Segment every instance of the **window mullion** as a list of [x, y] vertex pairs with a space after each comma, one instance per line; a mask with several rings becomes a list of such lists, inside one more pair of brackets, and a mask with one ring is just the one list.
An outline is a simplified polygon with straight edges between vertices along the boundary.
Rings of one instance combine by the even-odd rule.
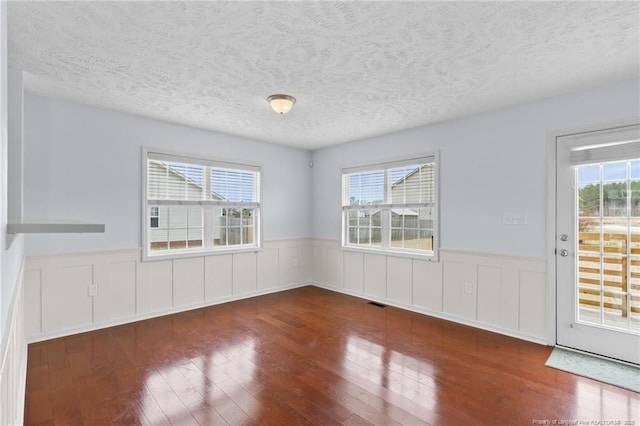
[[[215, 224], [214, 217], [214, 208], [210, 206], [202, 207], [203, 221], [203, 248], [209, 250], [213, 248], [214, 224]], [[210, 200], [212, 192], [211, 183], [211, 167], [205, 167], [204, 182], [203, 199]]]
[[214, 209], [211, 207], [207, 207], [202, 209], [203, 219], [203, 237], [204, 239], [203, 244], [203, 248], [208, 249], [213, 248], [214, 224], [215, 224], [214, 217]]
[[388, 208], [384, 208], [381, 212], [381, 222], [382, 220], [381, 227], [382, 225], [381, 234], [382, 239], [381, 244], [382, 248], [389, 248], [390, 246], [391, 233], [390, 226], [391, 225], [390, 218], [390, 213], [392, 211]]
[[[389, 248], [390, 246], [391, 231], [390, 228], [391, 224], [389, 216], [390, 208], [385, 208], [381, 210], [381, 248]], [[390, 171], [387, 167], [385, 170], [384, 168], [383, 189], [383, 203], [389, 205], [391, 202], [391, 190], [390, 192], [391, 185], [390, 181], [391, 177], [390, 175]]]

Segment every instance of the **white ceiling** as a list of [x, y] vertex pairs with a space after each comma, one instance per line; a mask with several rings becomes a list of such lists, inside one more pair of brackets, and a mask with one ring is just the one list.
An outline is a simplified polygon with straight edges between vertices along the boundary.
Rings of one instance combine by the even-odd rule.
[[[638, 77], [640, 46], [640, 2], [310, 2], [9, 2], [9, 66], [25, 70], [26, 89], [36, 93], [301, 148], [313, 149], [440, 121], [526, 101]], [[265, 99], [272, 93], [287, 93], [299, 100], [290, 114], [280, 116], [271, 111]]]

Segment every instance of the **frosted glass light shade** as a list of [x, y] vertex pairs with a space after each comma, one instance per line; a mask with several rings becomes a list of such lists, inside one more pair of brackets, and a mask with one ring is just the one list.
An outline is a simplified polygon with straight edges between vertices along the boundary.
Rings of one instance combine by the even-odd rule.
[[275, 94], [268, 97], [267, 99], [271, 106], [274, 111], [280, 114], [284, 114], [290, 111], [296, 101], [295, 98], [288, 95], [280, 94]]

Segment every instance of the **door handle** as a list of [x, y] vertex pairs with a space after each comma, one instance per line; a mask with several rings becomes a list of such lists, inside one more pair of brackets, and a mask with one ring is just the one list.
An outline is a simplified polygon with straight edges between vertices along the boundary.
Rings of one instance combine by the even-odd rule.
[[558, 251], [559, 255], [563, 257], [567, 257], [568, 255], [568, 250], [564, 249], [562, 249]]

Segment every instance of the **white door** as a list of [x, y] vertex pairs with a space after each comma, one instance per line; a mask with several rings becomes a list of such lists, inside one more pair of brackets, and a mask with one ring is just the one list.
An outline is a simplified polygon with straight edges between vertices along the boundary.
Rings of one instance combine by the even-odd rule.
[[640, 364], [640, 124], [559, 137], [556, 140], [556, 284], [557, 291], [557, 344], [629, 362]]

